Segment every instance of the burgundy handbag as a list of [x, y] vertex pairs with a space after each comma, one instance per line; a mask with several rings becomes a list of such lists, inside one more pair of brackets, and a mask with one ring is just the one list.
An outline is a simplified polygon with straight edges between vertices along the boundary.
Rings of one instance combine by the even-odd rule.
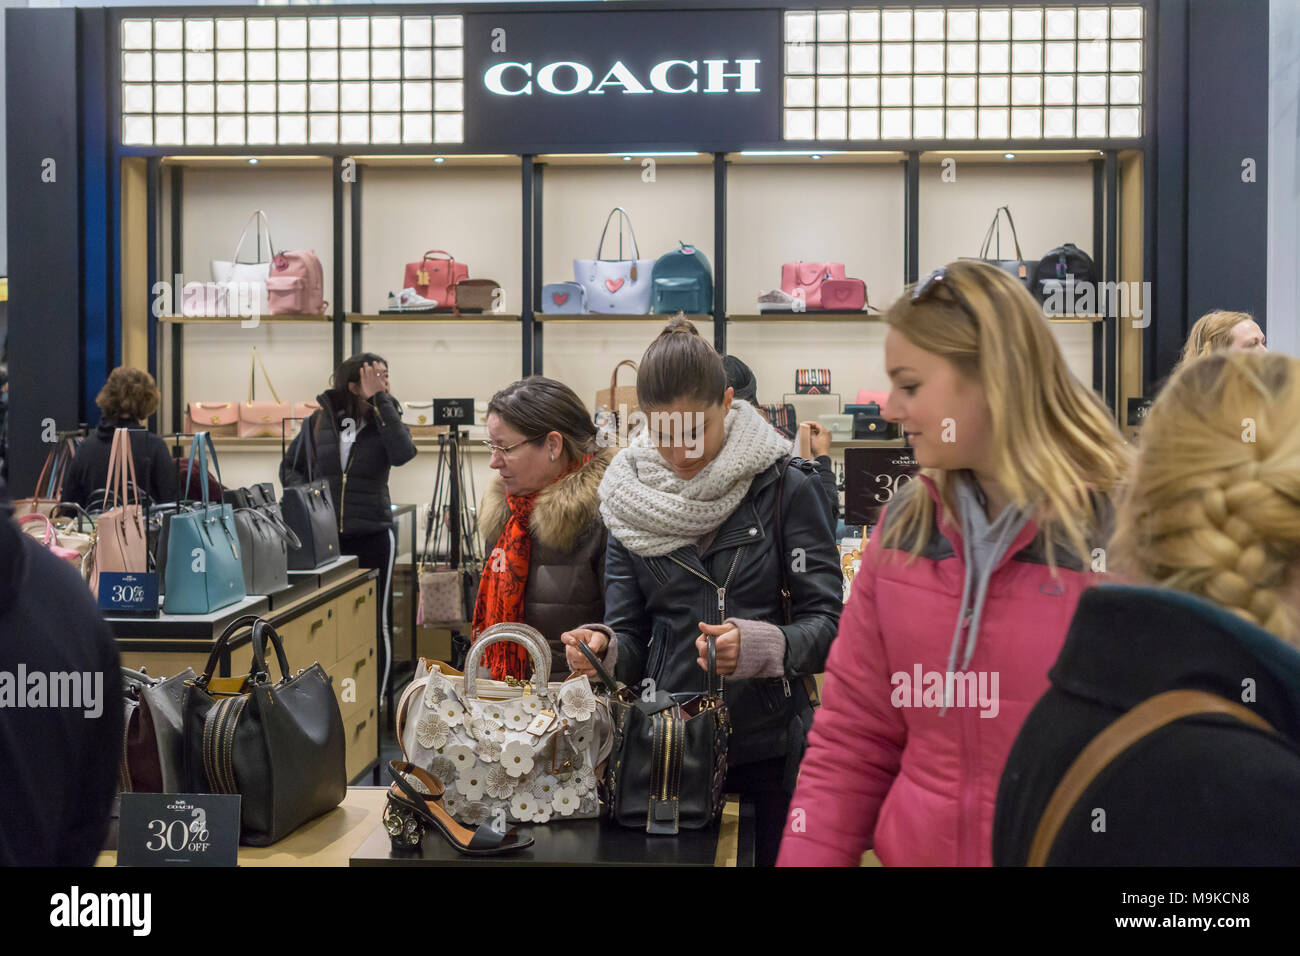
[[805, 307], [810, 309], [825, 308], [822, 304], [822, 286], [829, 279], [845, 279], [845, 266], [841, 263], [807, 263], [800, 261], [782, 265], [781, 291], [792, 296], [804, 298]]
[[850, 278], [824, 280], [821, 286], [821, 309], [835, 311], [860, 311], [865, 307], [867, 300], [866, 284], [863, 280]]

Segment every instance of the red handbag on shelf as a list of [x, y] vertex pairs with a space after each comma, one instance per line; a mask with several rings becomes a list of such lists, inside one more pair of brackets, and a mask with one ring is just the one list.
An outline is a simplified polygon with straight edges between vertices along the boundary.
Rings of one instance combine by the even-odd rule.
[[[420, 261], [406, 264], [402, 288], [414, 288], [419, 295], [436, 300], [439, 308], [446, 307], [451, 308], [456, 306], [456, 283], [468, 278], [468, 267], [455, 261], [450, 254], [442, 250], [431, 250], [426, 252]], [[441, 255], [446, 258], [434, 258]]]
[[804, 298], [805, 308], [813, 309], [822, 308], [822, 286], [828, 279], [845, 279], [845, 266], [841, 263], [807, 263], [800, 261], [782, 265], [781, 290], [789, 295]]

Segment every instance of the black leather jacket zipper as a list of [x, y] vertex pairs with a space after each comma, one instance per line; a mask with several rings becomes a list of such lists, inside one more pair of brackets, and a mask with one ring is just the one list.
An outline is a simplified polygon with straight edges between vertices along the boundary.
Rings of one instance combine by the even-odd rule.
[[[669, 559], [693, 575], [700, 578], [717, 590], [717, 602], [718, 620], [714, 623], [721, 624], [725, 622], [725, 611], [726, 593], [735, 573], [743, 546], [737, 549], [724, 584], [719, 586], [707, 575], [676, 558], [672, 554], [666, 555]], [[719, 690], [725, 686], [723, 677], [719, 676]]]

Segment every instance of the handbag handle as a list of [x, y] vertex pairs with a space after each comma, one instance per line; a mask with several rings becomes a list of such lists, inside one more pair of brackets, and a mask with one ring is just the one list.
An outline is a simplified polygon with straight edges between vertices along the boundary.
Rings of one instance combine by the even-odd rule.
[[623, 261], [622, 256], [622, 225], [626, 220], [633, 247], [633, 260], [639, 259], [639, 251], [630, 217], [622, 206], [614, 208], [607, 217], [600, 239], [595, 257], [595, 261], [600, 261], [603, 244], [610, 221], [616, 213], [620, 213], [619, 228], [619, 238], [620, 242], [619, 261]]
[[422, 257], [422, 262], [438, 256], [443, 256], [447, 258], [454, 268], [455, 261], [454, 256], [444, 250], [436, 249], [426, 251]]
[[594, 669], [598, 678], [612, 695], [622, 690], [625, 686], [620, 682], [605, 668], [603, 663], [584, 641], [579, 641], [577, 645]]
[[548, 656], [542, 653], [539, 643], [540, 634], [529, 626], [520, 623], [508, 622], [495, 625], [485, 630], [471, 646], [465, 663], [464, 696], [468, 699], [477, 699], [477, 673], [482, 655], [488, 646], [502, 642], [515, 642], [525, 647], [531, 657], [534, 668], [532, 682], [535, 692], [542, 697], [549, 696], [548, 686], [550, 675], [550, 661]]
[[1005, 212], [1010, 226], [1017, 260], [1024, 261], [1018, 241], [1018, 237], [1012, 216], [1008, 206], [1004, 205], [998, 208], [984, 238], [979, 257], [983, 259], [987, 258], [988, 251], [996, 229], [997, 241], [997, 250], [995, 255], [1000, 258], [1000, 215]]
[[207, 453], [211, 449], [211, 469], [216, 472], [218, 484], [223, 484], [219, 467], [219, 463], [209, 432], [203, 431], [195, 434], [190, 447], [189, 460], [186, 475], [185, 491], [188, 492], [197, 456], [200, 463], [201, 489], [201, 500], [205, 510], [212, 504], [207, 479], [209, 469]]
[[297, 535], [288, 526], [276, 521], [273, 517], [260, 509], [255, 507], [242, 507], [235, 510], [235, 513], [246, 513], [257, 519], [270, 525], [273, 531], [288, 543], [293, 550], [301, 547], [301, 542]]
[[42, 468], [35, 485], [32, 497], [38, 500], [41, 496], [41, 488], [45, 485], [47, 476], [54, 462], [58, 446], [52, 446], [48, 452]]
[[55, 535], [54, 526], [47, 516], [39, 512], [20, 517], [16, 520], [20, 527], [25, 524], [33, 522], [43, 522], [44, 526], [44, 531], [43, 544], [48, 548], [55, 540]]
[[287, 679], [289, 675], [289, 664], [278, 634], [270, 624], [256, 615], [245, 615], [238, 618], [226, 627], [215, 643], [202, 674], [195, 679], [196, 686], [205, 688], [211, 679], [219, 662], [222, 651], [226, 649], [233, 636], [246, 628], [252, 627], [251, 643], [253, 656], [249, 677], [264, 673], [269, 677], [265, 657], [265, 644], [268, 631], [273, 644], [281, 670], [282, 678]]
[[796, 261], [794, 270], [796, 287], [813, 286], [826, 270], [824, 264], [820, 263], [806, 264], [801, 261]]
[[630, 367], [635, 373], [637, 370], [637, 365], [635, 361], [631, 360], [622, 360], [614, 368], [611, 374], [610, 387], [610, 396], [611, 406], [614, 402], [614, 396], [617, 385], [617, 377], [619, 369], [625, 366]]
[[120, 497], [123, 506], [139, 505], [138, 488], [136, 484], [136, 475], [130, 437], [130, 430], [125, 428], [117, 428], [114, 433], [113, 443], [111, 447], [108, 474], [108, 483], [104, 490], [101, 510], [106, 512], [109, 508], [108, 502], [111, 495], [115, 507]]
[[[255, 222], [259, 222], [259, 228], [257, 234], [257, 248], [255, 252], [260, 258], [261, 248], [261, 233], [260, 224], [264, 222], [266, 226], [267, 246], [270, 254], [267, 261], [275, 258], [274, 248], [269, 225], [269, 219], [263, 210], [259, 209], [253, 212], [241, 233], [232, 258], [232, 263], [238, 262], [238, 257], [249, 228]], [[254, 265], [263, 261], [259, 258], [254, 260]]]
[[255, 398], [255, 374], [257, 367], [261, 367], [265, 380], [277, 405], [281, 402], [258, 351], [253, 346], [250, 364], [250, 372], [249, 403], [253, 402]]

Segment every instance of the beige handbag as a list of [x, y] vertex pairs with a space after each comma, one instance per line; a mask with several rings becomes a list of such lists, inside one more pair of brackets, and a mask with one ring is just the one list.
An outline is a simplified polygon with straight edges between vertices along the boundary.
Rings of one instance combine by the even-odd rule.
[[[249, 400], [240, 404], [239, 409], [238, 438], [264, 437], [281, 437], [284, 420], [292, 416], [292, 405], [281, 401], [274, 387], [255, 347], [253, 347], [250, 368]], [[260, 365], [264, 378], [274, 398], [273, 402], [255, 401], [255, 372]]]
[[[147, 528], [144, 510], [140, 504], [129, 429], [117, 428], [114, 433], [110, 454], [108, 481], [103, 500], [103, 511], [96, 523], [95, 542], [87, 557], [91, 566], [90, 588], [97, 595], [101, 572], [143, 573], [148, 570]], [[114, 505], [109, 507], [110, 498]]]
[[231, 402], [189, 402], [187, 406], [186, 433], [191, 434], [201, 431], [207, 431], [213, 437], [237, 437], [239, 425], [239, 413], [238, 404]]
[[433, 401], [424, 402], [403, 402], [403, 423], [406, 424], [412, 437], [434, 437], [448, 433], [448, 425], [433, 425]]
[[[620, 431], [620, 413], [625, 412], [629, 415], [638, 409], [637, 392], [635, 383], [629, 386], [617, 384], [618, 371], [626, 365], [636, 372], [637, 366], [633, 360], [625, 360], [618, 363], [611, 374], [609, 389], [600, 389], [596, 395], [596, 410], [595, 421], [598, 428], [609, 435], [604, 444], [621, 446], [626, 444], [626, 435], [617, 435]], [[631, 425], [624, 425], [625, 429]]]

